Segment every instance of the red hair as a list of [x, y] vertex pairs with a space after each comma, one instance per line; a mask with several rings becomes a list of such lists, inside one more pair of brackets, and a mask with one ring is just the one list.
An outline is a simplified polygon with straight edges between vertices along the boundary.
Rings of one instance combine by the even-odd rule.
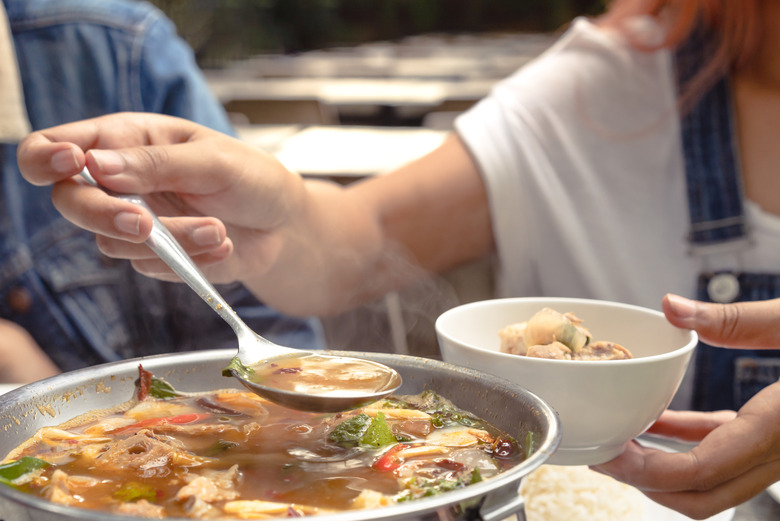
[[687, 94], [694, 94], [705, 90], [710, 84], [730, 71], [746, 66], [757, 54], [761, 38], [763, 0], [613, 0], [608, 11], [600, 20], [600, 24], [620, 29], [628, 18], [641, 15], [648, 15], [661, 21], [666, 28], [665, 39], [653, 49], [645, 44], [631, 40], [637, 47], [648, 50], [656, 50], [660, 48], [674, 48], [686, 40], [699, 25], [703, 25], [714, 37], [710, 59], [702, 64], [687, 86]]

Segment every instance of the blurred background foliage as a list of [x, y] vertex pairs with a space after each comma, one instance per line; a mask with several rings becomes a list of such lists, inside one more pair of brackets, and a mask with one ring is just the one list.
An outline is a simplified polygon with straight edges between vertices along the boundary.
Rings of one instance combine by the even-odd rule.
[[397, 40], [407, 36], [430, 33], [533, 32], [553, 32], [562, 28], [575, 16], [583, 14], [597, 14], [603, 11], [607, 0], [151, 0], [175, 22], [180, 33], [193, 48], [202, 67], [218, 67], [225, 62], [265, 53], [291, 53], [384, 40]]

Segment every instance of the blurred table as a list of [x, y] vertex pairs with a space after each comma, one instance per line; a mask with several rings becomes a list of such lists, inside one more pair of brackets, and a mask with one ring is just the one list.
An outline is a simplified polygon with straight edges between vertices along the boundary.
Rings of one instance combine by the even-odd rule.
[[428, 113], [454, 110], [463, 111], [487, 95], [495, 83], [496, 79], [472, 79], [462, 80], [399, 78], [235, 78], [227, 76], [211, 76], [208, 85], [229, 113], [243, 116], [248, 123], [257, 124], [302, 123], [313, 124], [331, 124], [344, 123], [346, 119], [371, 115], [396, 122], [409, 118], [422, 118]]
[[255, 77], [335, 77], [461, 79], [480, 78], [501, 78], [513, 72], [549, 47], [557, 39], [557, 34], [523, 33], [489, 33], [481, 32], [472, 34], [433, 34], [412, 36], [395, 41], [377, 41], [356, 45], [334, 47], [292, 54], [262, 54], [224, 64], [218, 72], [232, 76]]
[[291, 54], [264, 54], [228, 62], [204, 71], [211, 90], [231, 113], [240, 114], [251, 123], [277, 124], [286, 123], [328, 124], [342, 123], [363, 124], [409, 124], [411, 119], [419, 119], [429, 112], [462, 111], [487, 94], [494, 84], [522, 67], [550, 46], [556, 38], [556, 34], [518, 33], [480, 33], [476, 34], [446, 35], [421, 35], [396, 41], [373, 42], [355, 46], [344, 46]]
[[239, 139], [272, 153], [289, 168], [305, 176], [327, 177], [337, 179], [354, 179], [383, 173], [422, 156], [439, 146], [448, 132], [421, 128], [339, 126], [253, 125], [237, 127]]
[[495, 83], [496, 79], [452, 80], [428, 80], [407, 78], [238, 78], [211, 76], [208, 85], [220, 101], [226, 103], [232, 100], [268, 100], [317, 99], [326, 104], [335, 105], [437, 105], [448, 99], [461, 100], [478, 100], [487, 94]]

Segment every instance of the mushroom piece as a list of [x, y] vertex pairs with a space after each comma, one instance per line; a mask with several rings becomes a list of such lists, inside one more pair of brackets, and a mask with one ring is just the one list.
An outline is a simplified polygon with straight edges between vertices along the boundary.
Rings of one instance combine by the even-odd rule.
[[576, 353], [573, 358], [579, 360], [591, 361], [602, 360], [618, 360], [631, 359], [632, 355], [629, 350], [622, 346], [613, 342], [607, 341], [595, 341], [590, 344]]
[[524, 340], [527, 346], [543, 345], [558, 342], [562, 343], [575, 353], [587, 345], [591, 341], [591, 336], [588, 330], [579, 325], [582, 321], [571, 313], [563, 314], [550, 308], [544, 308], [530, 318], [525, 329]]
[[500, 351], [505, 353], [519, 355], [526, 355], [528, 346], [524, 339], [527, 322], [519, 322], [521, 323], [512, 324], [500, 330], [498, 334], [500, 339]]
[[557, 341], [549, 344], [535, 345], [529, 347], [526, 356], [530, 357], [563, 360], [572, 360], [572, 351], [565, 345]]

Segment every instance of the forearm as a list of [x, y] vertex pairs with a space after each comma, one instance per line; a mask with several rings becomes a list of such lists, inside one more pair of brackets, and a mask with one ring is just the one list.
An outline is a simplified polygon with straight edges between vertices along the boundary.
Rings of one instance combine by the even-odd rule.
[[[290, 213], [286, 222], [272, 233], [278, 238], [278, 251], [271, 266], [265, 271], [252, 264], [241, 268], [242, 281], [263, 300], [283, 312], [295, 315], [326, 315], [336, 313], [381, 295], [386, 289], [372, 287], [377, 265], [385, 254], [381, 229], [373, 210], [364, 204], [349, 191], [333, 183], [315, 180], [305, 182], [299, 202]], [[249, 262], [268, 255], [267, 250], [264, 255], [249, 255]], [[270, 241], [264, 240], [255, 244], [268, 249]], [[246, 257], [246, 252], [241, 252], [240, 257]]]
[[[457, 137], [452, 135], [438, 150], [387, 175], [378, 176], [344, 187], [330, 183], [306, 181], [300, 205], [292, 211], [290, 221], [284, 231], [281, 252], [270, 271], [243, 281], [264, 300], [287, 313], [325, 315], [340, 312], [371, 300], [418, 279], [490, 253], [494, 246], [486, 194], [479, 173]], [[257, 269], [243, 268], [242, 273], [259, 273]]]
[[43, 351], [25, 329], [14, 323], [0, 318], [0, 382], [21, 383], [28, 383], [58, 374], [60, 370]]
[[[302, 179], [272, 157], [248, 145], [180, 119], [144, 114], [120, 114], [63, 126], [32, 134], [20, 145], [19, 161], [26, 178], [36, 184], [56, 183], [51, 193], [59, 211], [73, 223], [98, 234], [101, 251], [111, 257], [132, 259], [137, 271], [164, 280], [179, 280], [143, 243], [152, 229], [152, 217], [137, 206], [69, 179], [86, 165], [101, 184], [117, 192], [150, 194], [149, 201], [160, 216], [173, 215], [164, 222], [214, 283], [242, 281], [267, 304], [291, 315], [324, 315], [336, 313], [372, 299], [429, 273], [437, 273], [490, 253], [494, 247], [486, 191], [476, 165], [457, 136], [452, 134], [438, 149], [390, 174], [373, 177], [346, 187]], [[118, 151], [107, 150], [119, 142], [123, 147]], [[101, 149], [91, 147], [99, 138]], [[157, 198], [154, 192], [166, 192]]]

